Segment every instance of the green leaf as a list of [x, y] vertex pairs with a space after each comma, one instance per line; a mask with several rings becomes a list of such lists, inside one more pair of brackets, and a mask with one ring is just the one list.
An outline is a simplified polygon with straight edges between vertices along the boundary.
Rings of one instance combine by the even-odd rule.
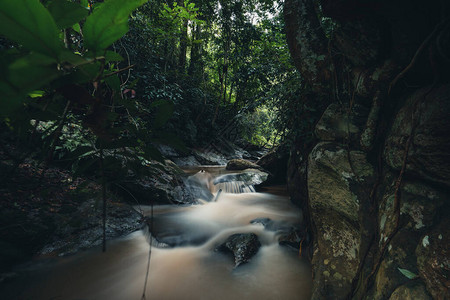
[[90, 62], [90, 61], [80, 55], [78, 55], [72, 52], [67, 50], [68, 51], [63, 51], [60, 56], [60, 62], [66, 62], [72, 65], [72, 67], [76, 67], [77, 66], [86, 64]]
[[81, 6], [86, 7], [84, 8], [89, 8], [89, 4], [88, 0], [81, 0], [80, 3], [81, 1]]
[[403, 275], [409, 279], [416, 279], [414, 278], [418, 277], [418, 275], [408, 270], [400, 268], [397, 269], [403, 274]]
[[79, 4], [65, 0], [53, 0], [48, 7], [48, 9], [55, 21], [55, 22], [60, 29], [68, 28], [82, 20], [88, 15], [89, 11], [85, 8], [81, 7]]
[[121, 84], [119, 79], [117, 75], [113, 76], [112, 76], [105, 78], [105, 81], [110, 88], [115, 91], [120, 93], [120, 84]]
[[56, 67], [56, 60], [47, 56], [35, 53], [37, 54], [30, 54], [13, 62], [9, 67], [9, 82], [18, 89], [26, 93], [28, 93], [49, 83], [60, 75]]
[[27, 49], [51, 56], [57, 58], [62, 49], [60, 41], [58, 37], [58, 29], [51, 15], [38, 0], [2, 0], [0, 3], [0, 33], [11, 40], [23, 45]]
[[81, 28], [79, 23], [77, 23], [73, 25], [72, 28], [75, 32], [79, 33], [81, 32]]
[[45, 93], [44, 91], [40, 90], [36, 90], [34, 91], [33, 91], [29, 93], [28, 94], [29, 97], [34, 98], [38, 98], [42, 97]]
[[97, 52], [105, 49], [125, 34], [128, 30], [128, 18], [130, 13], [135, 9], [146, 2], [148, 0], [106, 0], [100, 7], [96, 8], [92, 14], [86, 19], [86, 22], [83, 28], [83, 32], [85, 40], [85, 46], [92, 51]]
[[124, 60], [122, 56], [116, 52], [107, 50], [109, 51], [106, 51], [105, 58], [108, 61], [122, 61]]
[[96, 151], [93, 147], [89, 146], [82, 146], [78, 147], [73, 151], [69, 154], [69, 158], [72, 159], [76, 159], [94, 154], [96, 153]]

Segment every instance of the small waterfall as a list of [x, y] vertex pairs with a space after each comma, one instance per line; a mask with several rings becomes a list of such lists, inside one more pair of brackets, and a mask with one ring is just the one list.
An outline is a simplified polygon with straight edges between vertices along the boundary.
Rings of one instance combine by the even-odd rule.
[[247, 185], [244, 181], [230, 181], [226, 182], [222, 182], [215, 184], [215, 187], [222, 190], [227, 193], [248, 193], [255, 192], [255, 188], [251, 185]]

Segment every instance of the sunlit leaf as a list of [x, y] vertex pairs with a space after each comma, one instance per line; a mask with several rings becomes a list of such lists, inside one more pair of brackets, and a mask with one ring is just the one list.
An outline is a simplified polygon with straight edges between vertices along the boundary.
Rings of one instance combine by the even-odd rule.
[[52, 17], [45, 7], [37, 0], [0, 0], [0, 33], [10, 39], [22, 45], [28, 49], [57, 58], [62, 49], [61, 43], [58, 37], [58, 29], [56, 24]]
[[33, 91], [29, 93], [28, 94], [29, 97], [33, 98], [37, 98], [42, 97], [45, 93], [45, 92], [40, 90], [36, 90], [34, 91]]
[[72, 28], [75, 32], [80, 33], [81, 31], [80, 25], [81, 24], [77, 23], [73, 25]]
[[86, 19], [86, 22], [83, 28], [83, 32], [85, 40], [85, 46], [92, 51], [97, 52], [105, 49], [125, 34], [128, 30], [128, 18], [131, 12], [138, 7], [148, 1], [146, 0], [106, 0], [100, 7], [96, 8], [92, 14]]

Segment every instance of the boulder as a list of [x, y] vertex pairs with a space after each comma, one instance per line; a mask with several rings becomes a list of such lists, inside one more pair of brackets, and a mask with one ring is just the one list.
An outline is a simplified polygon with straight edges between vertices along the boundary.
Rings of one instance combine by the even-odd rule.
[[264, 172], [257, 170], [253, 169], [249, 169], [244, 172], [238, 173], [234, 173], [222, 175], [217, 177], [213, 182], [215, 185], [219, 183], [227, 182], [240, 181], [247, 185], [257, 185], [261, 184], [267, 180], [268, 176], [268, 174]]
[[238, 170], [253, 169], [257, 169], [262, 170], [262, 167], [261, 167], [255, 163], [248, 161], [244, 159], [233, 159], [227, 162], [226, 169], [229, 170]]
[[140, 204], [147, 204], [154, 203], [163, 204], [186, 203], [195, 203], [195, 198], [193, 198], [187, 189], [183, 181], [184, 173], [176, 164], [167, 159], [164, 164], [156, 161], [151, 161], [140, 174], [129, 172], [128, 176], [120, 182], [115, 188], [122, 196], [135, 203], [138, 198]]
[[447, 214], [439, 225], [422, 236], [416, 250], [417, 263], [420, 276], [424, 281], [428, 291], [433, 297], [433, 299], [450, 299], [450, 283], [449, 279], [450, 269], [450, 233], [449, 235], [450, 222]]
[[300, 244], [304, 239], [300, 225], [296, 224], [291, 224], [287, 222], [281, 221], [272, 220], [269, 218], [258, 218], [249, 222], [252, 224], [262, 224], [266, 230], [276, 232], [277, 234], [279, 245], [288, 247], [296, 251], [300, 250]]
[[315, 134], [321, 141], [347, 141], [356, 142], [359, 138], [361, 131], [365, 124], [366, 118], [369, 112], [368, 108], [360, 104], [353, 104], [350, 112], [349, 113], [348, 108], [338, 103], [331, 103], [321, 117], [315, 128]]
[[235, 264], [235, 268], [241, 265], [249, 262], [252, 258], [258, 251], [261, 246], [257, 236], [253, 233], [248, 233], [244, 234], [235, 234], [228, 237], [226, 241], [222, 244], [216, 248], [216, 251], [232, 253], [234, 257]]
[[264, 169], [271, 173], [268, 180], [267, 184], [281, 184], [286, 183], [286, 178], [289, 156], [289, 151], [286, 146], [280, 145], [279, 147], [275, 148], [267, 153], [259, 159], [256, 163]]
[[332, 143], [323, 142], [316, 145], [309, 155], [307, 180], [308, 188], [310, 212], [316, 228], [316, 243], [312, 261], [314, 273], [313, 299], [344, 299], [351, 292], [353, 280], [357, 274], [361, 260], [360, 255], [365, 246], [367, 232], [369, 231], [367, 218], [360, 218], [359, 214], [369, 209], [371, 200], [368, 191], [375, 181], [375, 171], [373, 167], [367, 160], [365, 153], [360, 151], [348, 151], [339, 145]]
[[410, 282], [397, 288], [395, 290], [390, 297], [389, 300], [415, 300], [419, 299], [424, 300], [432, 300], [431, 296], [430, 296], [426, 290], [424, 285], [419, 282], [420, 283], [414, 282]]
[[401, 170], [405, 154], [404, 152], [409, 136], [413, 134], [407, 157], [406, 173], [416, 176], [429, 181], [450, 186], [450, 122], [447, 121], [450, 114], [450, 83], [435, 89], [428, 87], [419, 90], [413, 94], [407, 99], [405, 104], [400, 110], [395, 119], [388, 137], [385, 144], [384, 159], [389, 166], [397, 171]]
[[309, 158], [308, 181], [308, 188], [311, 208], [313, 211], [334, 211], [345, 217], [350, 221], [355, 222], [358, 220], [358, 212], [361, 201], [358, 197], [358, 192], [362, 191], [365, 185], [370, 185], [374, 180], [375, 171], [373, 167], [367, 160], [365, 153], [360, 151], [348, 151], [340, 146], [333, 143], [328, 143], [324, 142], [318, 144], [312, 151]]

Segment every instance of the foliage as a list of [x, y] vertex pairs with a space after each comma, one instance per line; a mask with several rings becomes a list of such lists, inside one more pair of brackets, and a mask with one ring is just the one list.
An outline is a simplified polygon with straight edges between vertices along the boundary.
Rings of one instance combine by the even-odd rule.
[[[20, 0], [20, 9], [9, 0], [1, 3], [1, 33], [11, 41], [2, 41], [2, 72], [0, 83], [2, 90], [1, 112], [4, 123], [24, 141], [32, 141], [46, 161], [57, 159], [77, 166], [91, 157], [90, 165], [99, 157], [101, 149], [122, 152], [126, 148], [128, 152], [141, 158], [163, 158], [154, 147], [155, 143], [169, 143], [183, 150], [177, 136], [190, 146], [205, 145], [219, 134], [236, 142], [270, 145], [284, 141], [308, 120], [297, 120], [304, 107], [298, 107], [298, 99], [305, 91], [298, 74], [293, 66], [285, 40], [283, 19], [277, 6], [271, 1], [252, 0], [240, 1], [184, 1], [136, 0], [76, 1], [62, 0], [44, 1]], [[231, 123], [240, 134], [233, 137], [223, 130]]]
[[[121, 156], [129, 156], [131, 161], [145, 162], [145, 158], [163, 160], [161, 155], [151, 143], [157, 139], [169, 141], [174, 138], [160, 130], [172, 113], [173, 105], [165, 100], [154, 102], [150, 107], [141, 107], [136, 99], [125, 96], [124, 89], [133, 89], [133, 84], [122, 80], [119, 74], [133, 66], [129, 65], [121, 70], [118, 66], [123, 57], [111, 49], [111, 45], [119, 40], [128, 30], [128, 16], [146, 0], [109, 0], [88, 6], [65, 0], [46, 1], [46, 6], [35, 0], [6, 1], [0, 2], [0, 33], [13, 42], [4, 48], [1, 53], [2, 69], [0, 80], [1, 96], [1, 117], [5, 126], [15, 133], [19, 140], [42, 150], [40, 156], [47, 164], [56, 159], [83, 170], [96, 165], [107, 155], [111, 165], [118, 164], [110, 160], [125, 161], [117, 158], [113, 153], [121, 152]], [[149, 115], [153, 123], [140, 126]]]

